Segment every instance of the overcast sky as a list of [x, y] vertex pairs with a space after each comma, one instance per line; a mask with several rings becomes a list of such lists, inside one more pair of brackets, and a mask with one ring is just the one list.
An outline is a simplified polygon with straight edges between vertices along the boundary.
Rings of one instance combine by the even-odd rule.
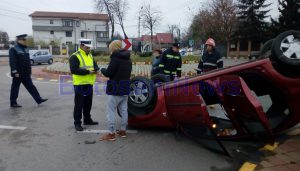
[[[96, 12], [94, 5], [94, 0], [0, 0], [0, 30], [8, 32], [10, 39], [14, 39], [15, 36], [23, 33], [32, 34], [32, 24], [31, 19], [28, 15], [36, 11], [46, 11], [69, 12]], [[166, 32], [168, 29], [168, 25], [174, 24], [179, 25], [183, 32], [187, 29], [190, 24], [193, 17], [197, 12], [208, 0], [127, 0], [129, 4], [129, 9], [126, 16], [125, 27], [127, 33], [129, 37], [134, 37], [138, 36], [138, 11], [143, 4], [147, 4], [150, 2], [152, 6], [156, 8], [162, 12], [162, 17], [163, 19], [160, 25], [155, 31], [158, 32]], [[269, 8], [272, 9], [270, 14], [273, 18], [278, 16], [277, 4], [277, 0], [267, 0], [268, 3], [272, 2], [274, 4]], [[142, 34], [148, 34], [147, 30], [142, 30]], [[117, 31], [121, 33], [120, 27], [117, 27]]]

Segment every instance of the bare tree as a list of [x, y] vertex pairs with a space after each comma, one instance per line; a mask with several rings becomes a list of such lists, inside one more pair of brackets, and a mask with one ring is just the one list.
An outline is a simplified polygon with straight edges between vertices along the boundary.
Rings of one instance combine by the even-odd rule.
[[116, 24], [120, 25], [121, 28], [123, 32], [125, 39], [129, 38], [128, 37], [125, 32], [124, 23], [125, 18], [127, 9], [128, 9], [128, 3], [124, 0], [115, 0], [113, 6], [114, 12], [116, 19]]
[[199, 40], [203, 41], [209, 37], [211, 37], [215, 38], [218, 42], [222, 42], [223, 43], [228, 42], [231, 37], [234, 28], [236, 24], [236, 10], [237, 8], [234, 2], [234, 0], [213, 0], [206, 6], [208, 7], [204, 10], [200, 10], [196, 16], [195, 16], [191, 26], [190, 27], [189, 32], [190, 36], [191, 36]]
[[235, 4], [234, 5], [234, 0], [212, 0], [211, 6], [212, 10], [212, 14], [216, 19], [214, 22], [220, 35], [227, 41], [229, 41], [231, 37], [233, 30], [236, 24], [236, 12], [237, 8]]
[[161, 17], [161, 12], [152, 8], [150, 4], [146, 5], [145, 5], [143, 9], [141, 11], [141, 18], [143, 26], [143, 28], [148, 29], [150, 31], [151, 37], [151, 46], [153, 43], [153, 34], [155, 27], [157, 27], [159, 24], [162, 18]]
[[99, 10], [99, 12], [104, 12], [108, 14], [109, 19], [111, 26], [111, 38], [113, 38], [115, 30], [115, 22], [114, 11], [113, 7], [114, 3], [115, 0], [95, 0], [95, 5], [97, 10]]

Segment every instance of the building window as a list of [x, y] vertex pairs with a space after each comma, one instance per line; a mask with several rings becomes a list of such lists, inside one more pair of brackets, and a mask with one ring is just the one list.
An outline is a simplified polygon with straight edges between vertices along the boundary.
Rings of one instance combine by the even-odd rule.
[[81, 32], [81, 38], [85, 37], [84, 36], [84, 32]]
[[76, 27], [80, 27], [80, 22], [78, 21], [76, 21]]
[[51, 33], [53, 36], [54, 32], [55, 31], [50, 31], [50, 35]]
[[68, 41], [67, 43], [66, 41], [66, 45], [72, 45], [72, 42]]
[[97, 32], [97, 38], [108, 38], [108, 32]]
[[66, 27], [73, 27], [73, 21], [71, 20], [63, 20], [63, 26]]
[[53, 20], [50, 20], [50, 24], [53, 24]]
[[66, 37], [72, 37], [72, 31], [66, 31]]

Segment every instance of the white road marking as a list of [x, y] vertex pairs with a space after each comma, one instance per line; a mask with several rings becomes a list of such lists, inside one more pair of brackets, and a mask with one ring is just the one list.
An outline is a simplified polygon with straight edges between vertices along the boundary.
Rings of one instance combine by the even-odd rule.
[[20, 130], [25, 131], [23, 130], [27, 129], [27, 127], [23, 127], [11, 126], [4, 125], [0, 125], [0, 129], [4, 129], [15, 130]]
[[[101, 133], [101, 134], [105, 133], [109, 133], [109, 130], [98, 130], [84, 129], [86, 130], [79, 132], [81, 131], [77, 131], [77, 133], [89, 133], [96, 134]], [[136, 134], [139, 132], [136, 130], [127, 130], [126, 133], [132, 134]]]
[[48, 81], [52, 82], [58, 82], [58, 80], [54, 79], [52, 79]]
[[[61, 83], [57, 80], [59, 82], [54, 82], [52, 79], [52, 82], [50, 82], [51, 80], [47, 82], [48, 81], [34, 80], [32, 81], [36, 83], [47, 84], [51, 84], [55, 85], [62, 84], [66, 84], [66, 83]], [[103, 83], [98, 84], [99, 87], [103, 87], [107, 85], [103, 82]], [[10, 73], [6, 73], [6, 75], [8, 78], [12, 78], [10, 75]], [[68, 80], [67, 84], [68, 83], [71, 85], [73, 84], [71, 84], [70, 83], [73, 83], [71, 82], [73, 81], [70, 82]]]
[[10, 73], [9, 71], [6, 75], [8, 78], [12, 78], [10, 74]]

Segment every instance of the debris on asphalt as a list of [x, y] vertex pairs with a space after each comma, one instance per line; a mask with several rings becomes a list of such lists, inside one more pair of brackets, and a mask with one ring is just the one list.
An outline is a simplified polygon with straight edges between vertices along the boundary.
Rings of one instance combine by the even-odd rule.
[[86, 139], [85, 144], [96, 144], [96, 141], [94, 140], [91, 141], [87, 140]]

